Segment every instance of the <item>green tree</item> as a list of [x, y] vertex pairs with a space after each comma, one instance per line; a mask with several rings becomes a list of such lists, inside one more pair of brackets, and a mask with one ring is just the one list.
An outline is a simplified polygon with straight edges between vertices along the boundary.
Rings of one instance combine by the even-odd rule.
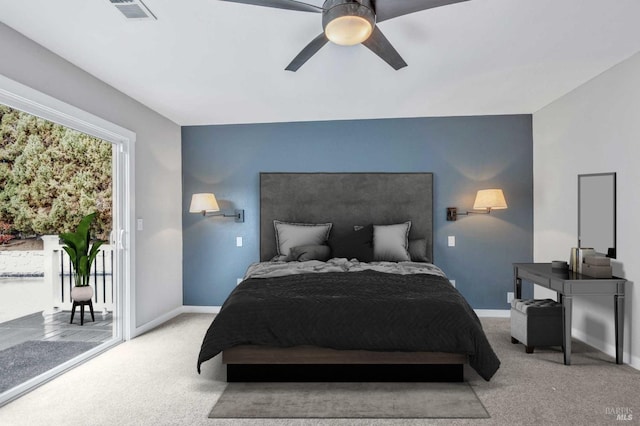
[[94, 227], [97, 237], [107, 240], [112, 224], [112, 144], [51, 122], [4, 106], [0, 106], [0, 220], [12, 224], [12, 230], [29, 234], [57, 234], [73, 230], [82, 218], [91, 212], [97, 211]]

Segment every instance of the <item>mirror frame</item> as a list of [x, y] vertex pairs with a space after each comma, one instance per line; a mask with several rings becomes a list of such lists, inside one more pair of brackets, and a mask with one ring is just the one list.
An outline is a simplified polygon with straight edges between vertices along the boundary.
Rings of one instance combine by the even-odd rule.
[[601, 253], [611, 258], [615, 259], [617, 254], [617, 191], [616, 172], [609, 172], [607, 173], [581, 174], [578, 175], [578, 247], [581, 247], [581, 178], [584, 177], [607, 176], [612, 176], [613, 180], [613, 251], [609, 250], [607, 253]]

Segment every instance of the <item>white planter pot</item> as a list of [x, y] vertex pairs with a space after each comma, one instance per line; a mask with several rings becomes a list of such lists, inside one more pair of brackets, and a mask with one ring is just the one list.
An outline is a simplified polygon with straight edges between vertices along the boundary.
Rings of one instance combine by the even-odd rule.
[[90, 286], [85, 286], [77, 287], [79, 286], [74, 286], [71, 291], [71, 298], [75, 301], [86, 301], [91, 300], [94, 294], [93, 288]]

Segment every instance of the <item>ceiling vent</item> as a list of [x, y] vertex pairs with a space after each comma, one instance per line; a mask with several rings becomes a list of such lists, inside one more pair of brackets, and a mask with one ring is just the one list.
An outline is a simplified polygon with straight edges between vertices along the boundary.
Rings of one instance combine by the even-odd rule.
[[109, 0], [127, 19], [136, 20], [157, 20], [157, 18], [141, 0]]

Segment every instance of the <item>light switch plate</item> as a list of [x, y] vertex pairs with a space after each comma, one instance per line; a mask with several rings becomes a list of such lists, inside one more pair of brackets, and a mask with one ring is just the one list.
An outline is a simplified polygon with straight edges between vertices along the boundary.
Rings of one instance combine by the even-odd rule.
[[138, 218], [136, 222], [138, 222], [137, 223], [136, 227], [138, 231], [142, 231], [143, 229], [143, 220], [142, 218]]
[[243, 245], [243, 238], [241, 237], [236, 237], [236, 246], [238, 247], [242, 247]]
[[454, 247], [455, 245], [455, 236], [448, 236], [448, 246], [450, 247]]

